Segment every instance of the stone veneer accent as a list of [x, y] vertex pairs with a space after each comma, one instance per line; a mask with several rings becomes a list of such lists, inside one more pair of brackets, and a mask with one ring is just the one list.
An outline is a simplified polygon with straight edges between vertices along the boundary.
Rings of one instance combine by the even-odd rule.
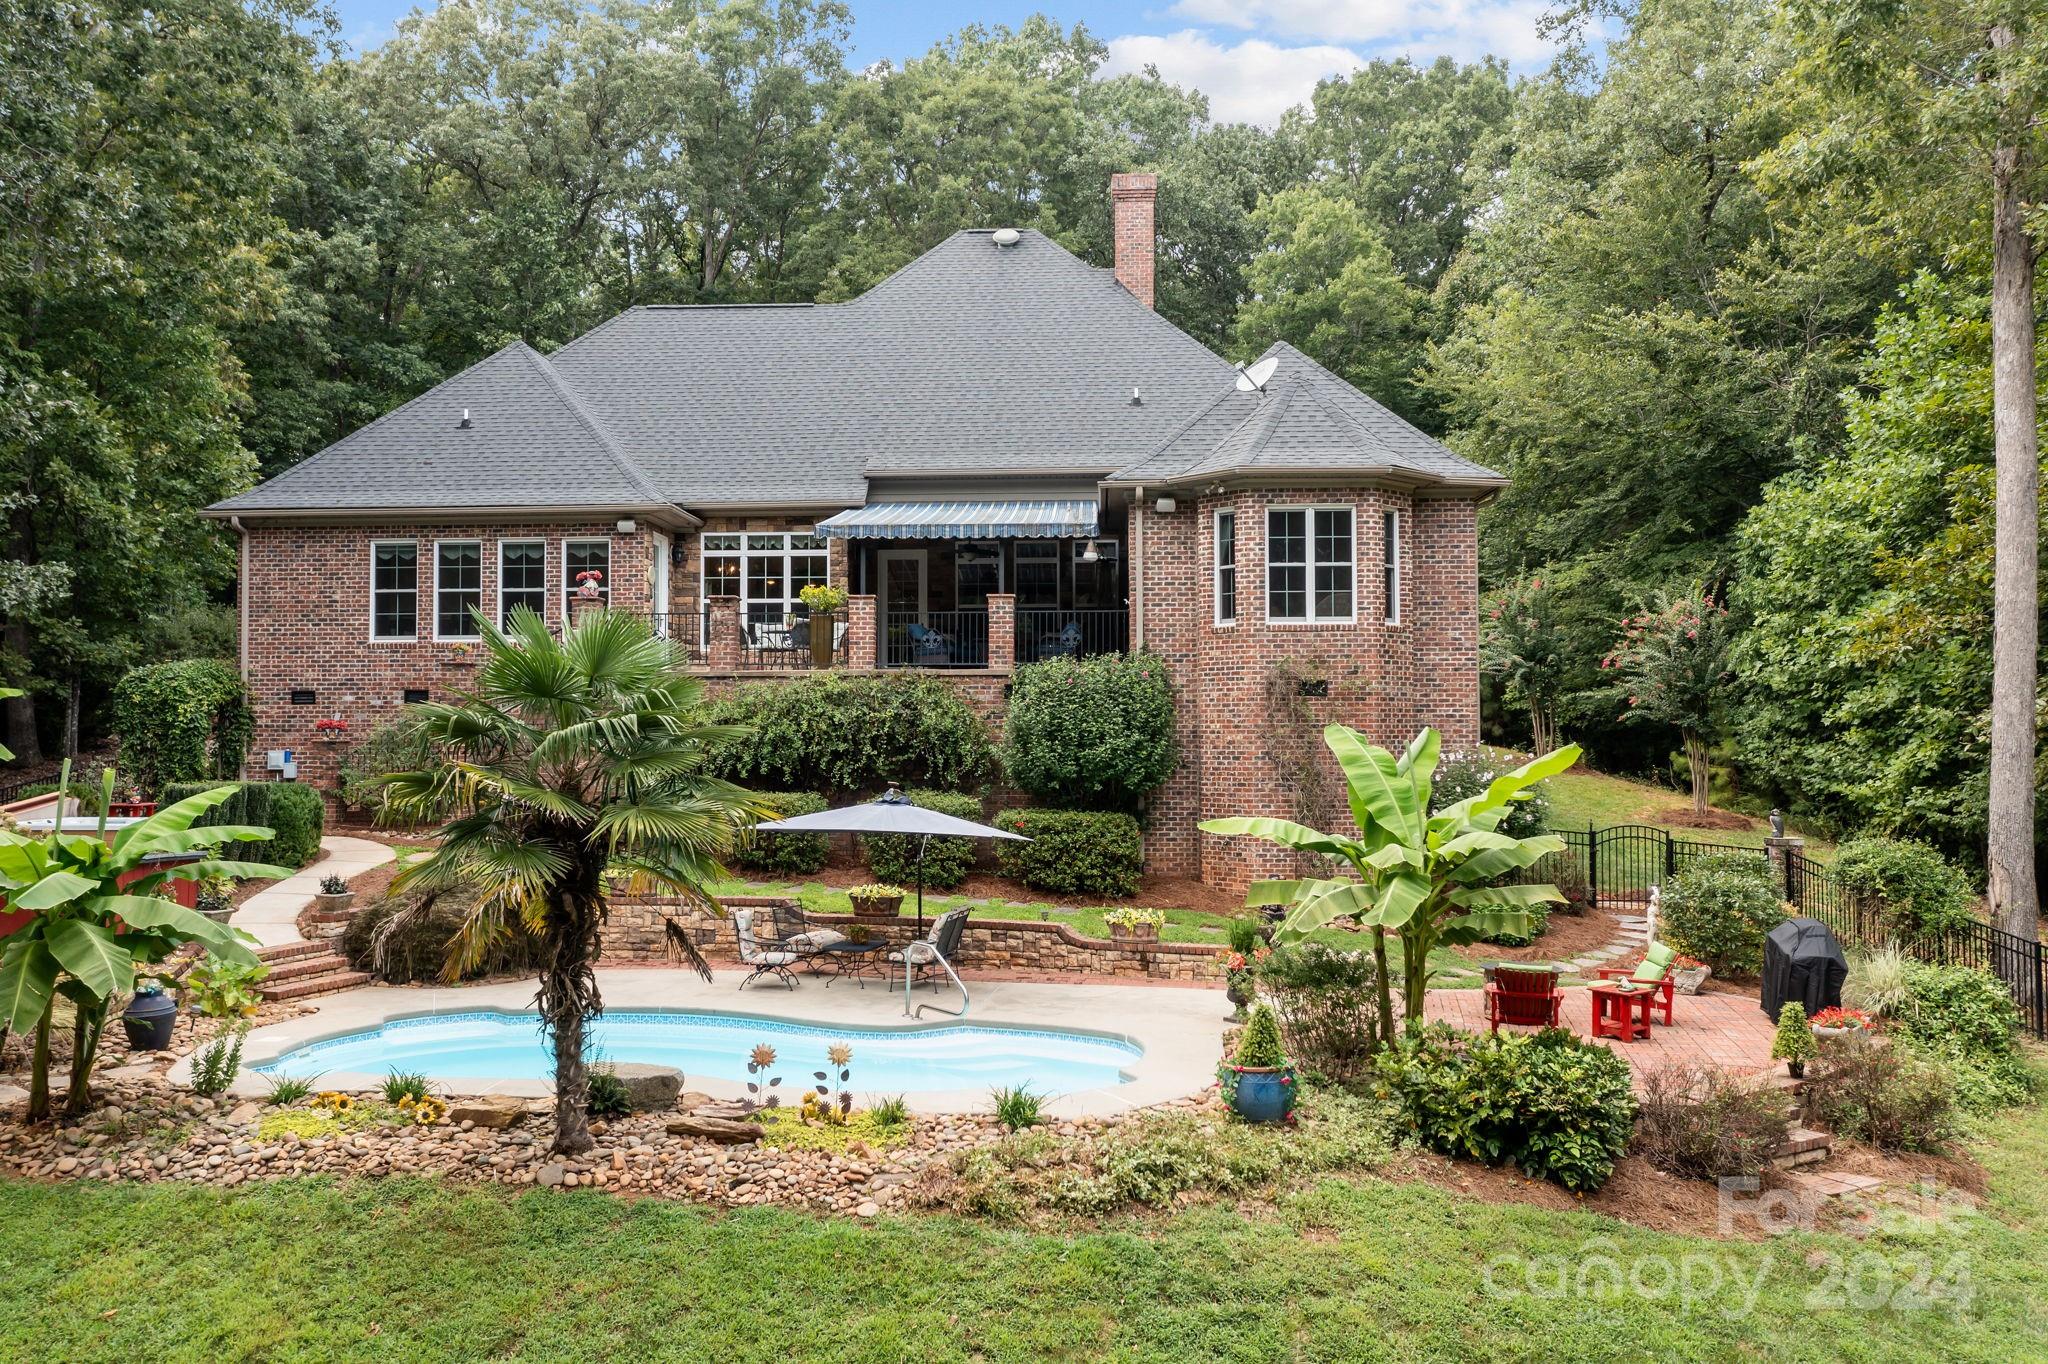
[[[956, 968], [1037, 972], [1064, 972], [1196, 982], [1222, 982], [1216, 959], [1226, 950], [1220, 946], [1195, 943], [1159, 943], [1129, 948], [1104, 940], [1083, 937], [1062, 923], [1033, 920], [1007, 920], [973, 917], [964, 929]], [[730, 922], [682, 900], [655, 896], [614, 896], [603, 941], [604, 956], [615, 964], [670, 960], [666, 926], [670, 919], [680, 923], [700, 947], [736, 954], [736, 936]], [[915, 919], [905, 918], [891, 924], [866, 921], [871, 933], [897, 945], [917, 938]], [[727, 897], [719, 902], [729, 910], [790, 902], [773, 897]], [[850, 915], [809, 915], [810, 923], [842, 930], [856, 922]]]

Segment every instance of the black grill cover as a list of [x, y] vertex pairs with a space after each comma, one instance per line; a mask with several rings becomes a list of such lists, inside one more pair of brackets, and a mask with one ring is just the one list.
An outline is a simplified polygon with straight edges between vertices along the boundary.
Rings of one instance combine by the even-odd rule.
[[1830, 929], [1820, 921], [1807, 917], [1792, 917], [1772, 929], [1766, 938], [1761, 991], [1761, 1007], [1775, 1022], [1785, 1001], [1801, 1002], [1810, 1018], [1824, 1008], [1839, 1006], [1847, 969], [1845, 954]]

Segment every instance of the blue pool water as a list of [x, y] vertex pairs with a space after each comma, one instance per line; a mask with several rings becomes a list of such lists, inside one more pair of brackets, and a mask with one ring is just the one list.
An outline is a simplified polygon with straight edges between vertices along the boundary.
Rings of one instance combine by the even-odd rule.
[[[1024, 1084], [1047, 1096], [1121, 1084], [1141, 1050], [1126, 1042], [1071, 1033], [962, 1025], [915, 1031], [819, 1027], [775, 1020], [668, 1011], [621, 1011], [604, 1013], [591, 1026], [591, 1048], [609, 1061], [671, 1065], [691, 1076], [746, 1081], [748, 1057], [758, 1043], [775, 1047], [784, 1089], [796, 1095], [811, 1083], [812, 1072], [827, 1069], [826, 1048], [843, 1041], [853, 1047], [851, 1087], [862, 1094], [975, 1089]], [[381, 1075], [393, 1070], [416, 1071], [437, 1079], [548, 1079], [553, 1073], [552, 1053], [532, 1014], [481, 1011], [401, 1020], [301, 1047], [255, 1069], [264, 1074], [304, 1076], [341, 1071]]]

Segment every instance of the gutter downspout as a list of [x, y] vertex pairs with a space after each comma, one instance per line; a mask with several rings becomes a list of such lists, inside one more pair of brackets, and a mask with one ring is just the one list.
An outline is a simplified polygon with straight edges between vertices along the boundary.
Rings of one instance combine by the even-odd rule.
[[249, 577], [249, 534], [239, 515], [231, 515], [228, 519], [231, 526], [239, 535], [239, 574], [237, 586], [238, 606], [238, 667], [243, 680], [247, 682], [249, 674], [248, 651], [249, 606], [248, 601]]
[[1145, 643], [1144, 587], [1145, 575], [1145, 526], [1143, 518], [1144, 488], [1139, 484], [1135, 490], [1131, 513], [1133, 526], [1132, 621], [1132, 646], [1134, 650], [1143, 650]]

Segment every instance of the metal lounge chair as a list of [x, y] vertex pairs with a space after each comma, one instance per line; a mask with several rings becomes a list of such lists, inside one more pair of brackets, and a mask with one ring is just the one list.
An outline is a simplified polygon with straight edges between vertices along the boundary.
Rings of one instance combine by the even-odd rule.
[[811, 975], [819, 973], [819, 959], [831, 945], [845, 939], [845, 935], [835, 929], [812, 926], [802, 907], [794, 901], [785, 901], [768, 906], [775, 940], [767, 946], [794, 954], [799, 964], [806, 965]]
[[[963, 908], [951, 911], [939, 917], [925, 937], [908, 943], [902, 949], [888, 953], [888, 960], [903, 967], [904, 975], [905, 1012], [918, 1017], [927, 1008], [954, 1016], [964, 1016], [971, 1004], [967, 991], [951, 964], [951, 957], [956, 955], [969, 910]], [[918, 1005], [913, 1011], [910, 1003], [912, 987], [917, 979], [933, 976], [933, 988], [938, 989], [936, 976], [940, 971], [960, 990], [963, 1002], [960, 1011], [947, 1010], [933, 1004]]]
[[795, 953], [778, 947], [764, 947], [755, 936], [753, 909], [736, 910], [733, 917], [738, 942], [740, 962], [754, 969], [740, 983], [741, 990], [763, 975], [772, 975], [781, 979], [788, 988], [794, 989], [797, 980], [788, 968], [800, 958]]

